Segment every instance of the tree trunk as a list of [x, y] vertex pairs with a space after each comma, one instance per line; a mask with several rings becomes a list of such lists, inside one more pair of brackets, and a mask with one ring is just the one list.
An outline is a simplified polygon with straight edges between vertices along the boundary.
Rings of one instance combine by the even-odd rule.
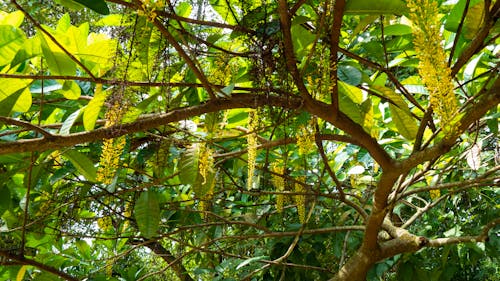
[[378, 260], [379, 254], [377, 251], [369, 252], [359, 249], [354, 255], [349, 258], [346, 264], [344, 264], [335, 277], [332, 278], [328, 281], [365, 281], [367, 274], [370, 269], [376, 262]]

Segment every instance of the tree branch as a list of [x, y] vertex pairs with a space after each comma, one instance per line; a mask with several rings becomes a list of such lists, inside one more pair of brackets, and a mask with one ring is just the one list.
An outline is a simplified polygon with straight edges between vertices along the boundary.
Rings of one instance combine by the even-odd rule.
[[485, 226], [480, 234], [476, 236], [469, 236], [455, 237], [441, 238], [433, 239], [429, 240], [429, 243], [425, 246], [432, 247], [440, 247], [445, 245], [465, 243], [481, 242], [485, 242], [488, 238], [488, 234], [489, 230], [495, 227], [500, 224], [500, 217], [486, 224]]
[[23, 265], [30, 265], [38, 268], [42, 270], [53, 274], [66, 280], [73, 281], [78, 281], [79, 279], [68, 274], [48, 265], [39, 262], [31, 259], [26, 258], [26, 257], [13, 254], [8, 251], [2, 250], [0, 250], [0, 256], [1, 256], [19, 263]]
[[8, 117], [0, 116], [0, 123], [2, 123], [2, 122], [6, 124], [14, 125], [26, 128], [30, 130], [32, 130], [41, 134], [46, 138], [44, 139], [50, 139], [54, 137], [54, 135], [53, 134], [38, 126], [32, 124], [28, 122]]
[[174, 262], [176, 259], [172, 254], [157, 241], [146, 241], [144, 245], [160, 257], [168, 264], [169, 264], [176, 274], [178, 278], [182, 281], [193, 281], [193, 280], [184, 267], [181, 262]]

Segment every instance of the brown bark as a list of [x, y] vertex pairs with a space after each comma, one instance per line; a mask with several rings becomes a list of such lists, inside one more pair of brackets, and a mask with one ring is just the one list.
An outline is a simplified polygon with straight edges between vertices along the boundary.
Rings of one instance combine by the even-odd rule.
[[368, 271], [376, 262], [379, 258], [380, 255], [378, 251], [373, 251], [369, 252], [365, 249], [359, 249], [354, 255], [350, 257], [346, 264], [340, 269], [336, 276], [330, 279], [329, 281], [365, 281]]

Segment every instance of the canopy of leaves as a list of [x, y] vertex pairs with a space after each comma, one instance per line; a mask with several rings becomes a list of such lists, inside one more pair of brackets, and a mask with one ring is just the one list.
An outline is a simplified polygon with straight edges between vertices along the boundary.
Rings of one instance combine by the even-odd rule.
[[444, 124], [433, 111], [429, 96], [435, 93], [423, 83], [413, 39], [415, 29], [406, 1], [230, 0], [70, 0], [48, 1], [15, 0], [0, 4], [0, 237], [0, 280], [493, 280], [499, 274], [500, 232], [499, 194], [500, 174], [499, 103], [500, 1], [438, 1], [438, 18], [440, 37], [457, 101], [453, 124]]

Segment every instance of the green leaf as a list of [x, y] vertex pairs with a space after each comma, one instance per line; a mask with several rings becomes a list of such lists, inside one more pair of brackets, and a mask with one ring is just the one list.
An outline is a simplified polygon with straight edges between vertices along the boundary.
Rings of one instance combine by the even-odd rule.
[[302, 60], [302, 58], [306, 56], [310, 46], [311, 46], [315, 39], [315, 35], [301, 25], [299, 24], [292, 24], [291, 31], [293, 43], [294, 50], [296, 54], [298, 62]]
[[142, 192], [138, 200], [136, 201], [134, 211], [135, 218], [140, 232], [145, 238], [149, 239], [155, 236], [159, 227], [160, 217], [160, 208], [158, 198], [158, 196], [155, 192], [147, 190], [149, 191]]
[[[469, 4], [469, 9], [463, 27], [464, 37], [471, 40], [471, 37], [475, 36], [475, 33], [481, 24], [484, 19], [484, 1], [480, 0], [471, 0]], [[446, 22], [444, 26], [445, 29], [452, 32], [457, 32], [464, 13], [467, 0], [459, 0], [457, 4], [455, 4], [449, 13], [446, 19]]]
[[380, 0], [376, 1], [368, 0], [348, 0], [345, 7], [344, 12], [346, 14], [393, 14], [400, 15], [406, 13], [408, 9], [404, 1], [398, 0]]
[[218, 13], [222, 20], [231, 25], [237, 25], [237, 21], [231, 12], [232, 9], [234, 12], [234, 7], [229, 6], [230, 2], [229, 1], [221, 0], [210, 0], [209, 2], [212, 8]]
[[92, 161], [85, 155], [81, 153], [74, 149], [69, 150], [65, 151], [62, 155], [72, 163], [75, 167], [87, 180], [92, 182], [96, 182], [96, 178], [97, 170]]
[[355, 86], [360, 84], [361, 83], [362, 75], [361, 71], [359, 70], [355, 67], [350, 65], [340, 64], [337, 72], [339, 79], [344, 82]]
[[259, 257], [254, 257], [247, 259], [239, 264], [236, 268], [236, 270], [238, 270], [243, 267], [253, 262], [269, 258], [269, 256], [257, 256]]
[[188, 148], [185, 153], [182, 154], [178, 164], [179, 170], [179, 177], [182, 184], [193, 184], [196, 182], [198, 175], [199, 148], [198, 144], [193, 144], [192, 147]]
[[80, 252], [83, 257], [87, 260], [91, 260], [92, 258], [91, 253], [91, 249], [87, 242], [83, 240], [80, 240], [76, 241], [76, 246]]
[[402, 95], [395, 92], [395, 91], [391, 89], [384, 86], [374, 85], [373, 85], [369, 88], [376, 92], [382, 95], [383, 96], [400, 109], [408, 113], [410, 113], [410, 111], [407, 104], [401, 96]]
[[94, 129], [96, 121], [98, 117], [102, 107], [107, 97], [107, 91], [102, 91], [102, 85], [97, 85], [95, 89], [95, 93], [92, 99], [85, 108], [83, 112], [83, 121], [85, 130], [89, 131]]
[[[467, 0], [459, 0], [453, 7], [446, 17], [446, 21], [444, 27], [447, 31], [457, 32], [457, 31], [465, 9], [465, 5]], [[478, 2], [474, 0], [470, 2]]]
[[108, 7], [105, 1], [103, 0], [73, 0], [83, 5], [100, 14], [104, 15], [108, 15], [110, 12]]
[[392, 120], [394, 123], [399, 133], [404, 137], [409, 140], [414, 140], [418, 131], [418, 126], [415, 119], [407, 112], [392, 104], [389, 104], [389, 108], [391, 113]]
[[77, 110], [68, 116], [61, 126], [60, 131], [59, 133], [62, 135], [69, 135], [70, 133], [71, 128], [80, 115], [82, 111], [83, 110], [79, 109]]
[[2, 216], [5, 211], [10, 209], [11, 207], [12, 202], [11, 201], [11, 196], [9, 188], [5, 186], [0, 186], [0, 195], [1, 193], [0, 200], [0, 217]]
[[6, 65], [10, 63], [14, 58], [16, 54], [23, 46], [23, 45], [26, 40], [26, 36], [22, 30], [13, 26], [5, 25], [0, 25], [0, 66]]
[[[384, 27], [384, 36], [400, 36], [410, 34], [412, 33], [412, 30], [410, 26], [405, 24], [392, 24], [394, 25], [389, 25]], [[381, 29], [377, 29], [371, 34], [378, 36], [380, 36], [382, 33]]]

